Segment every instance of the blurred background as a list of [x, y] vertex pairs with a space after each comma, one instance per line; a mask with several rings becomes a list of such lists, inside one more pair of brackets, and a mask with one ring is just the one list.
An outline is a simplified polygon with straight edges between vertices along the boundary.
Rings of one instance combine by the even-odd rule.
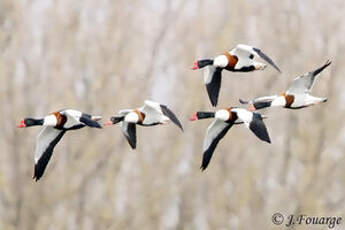
[[[15, 229], [44, 230], [69, 229], [191, 229], [204, 230], [247, 229], [252, 225], [256, 229], [283, 229], [287, 227], [273, 225], [271, 219], [272, 213], [338, 216], [345, 218], [344, 119], [345, 26], [344, 21], [345, 4], [344, 0], [285, 1], [263, 0], [172, 1], [126, 0], [73, 1], [63, 0], [0, 0], [0, 7], [0, 147], [0, 229], [10, 230]], [[202, 71], [189, 70], [194, 61], [201, 58], [212, 57], [232, 48], [239, 43], [253, 45], [263, 50], [276, 62], [284, 73], [280, 74], [271, 67], [265, 70], [247, 74], [224, 72], [218, 108], [239, 106], [238, 98], [249, 99], [253, 97], [280, 93], [286, 89], [295, 77], [320, 66], [329, 58], [333, 64], [323, 71], [313, 91], [314, 96], [328, 96], [327, 103], [299, 110], [285, 110], [277, 108], [262, 112], [270, 118], [265, 120], [273, 144], [261, 142], [243, 126], [235, 126], [220, 143], [206, 172], [199, 171], [202, 155], [202, 144], [205, 132], [211, 120], [188, 122], [195, 111], [212, 110], [203, 82]], [[136, 151], [131, 150], [118, 126], [106, 127], [102, 130], [86, 129], [67, 133], [57, 146], [43, 178], [36, 183], [32, 180], [35, 139], [41, 128], [17, 129], [16, 125], [26, 116], [39, 117], [63, 108], [73, 108], [96, 115], [104, 115], [104, 121], [121, 109], [139, 107], [145, 99], [152, 99], [168, 105], [179, 117], [185, 128], [184, 134], [174, 125], [137, 128], [138, 146]], [[295, 225], [294, 229], [311, 229], [309, 225]], [[345, 220], [334, 229], [345, 229]], [[311, 226], [315, 229], [327, 229], [327, 226]]]

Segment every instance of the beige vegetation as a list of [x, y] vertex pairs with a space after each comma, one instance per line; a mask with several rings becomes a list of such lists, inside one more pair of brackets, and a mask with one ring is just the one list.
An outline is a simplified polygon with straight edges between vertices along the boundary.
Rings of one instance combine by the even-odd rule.
[[[345, 229], [344, 115], [345, 31], [344, 17], [345, 5], [344, 0], [284, 1], [267, 0], [249, 1], [238, 0], [196, 1], [90, 0], [78, 1], [26, 0], [20, 1], [0, 0], [0, 128], [0, 230], [17, 229], [40, 230], [53, 229], [195, 229], [199, 230], [230, 229], [287, 229], [273, 225], [271, 219], [272, 213], [343, 216], [343, 223], [335, 229]], [[280, 75], [271, 67], [262, 72], [244, 74], [224, 72], [218, 107], [239, 106], [238, 98], [250, 98], [283, 91], [295, 76], [318, 67], [330, 58], [334, 63], [322, 73], [313, 94], [328, 97], [327, 103], [300, 110], [275, 109], [263, 111], [270, 118], [265, 121], [272, 139], [272, 145], [261, 142], [243, 127], [233, 127], [218, 147], [206, 172], [199, 171], [202, 154], [203, 136], [210, 121], [189, 122], [188, 118], [197, 110], [212, 110], [202, 80], [202, 72], [188, 69], [196, 59], [215, 56], [239, 43], [255, 45], [272, 57], [283, 71]], [[136, 151], [131, 150], [118, 127], [107, 127], [102, 130], [86, 129], [68, 133], [59, 144], [43, 178], [37, 183], [31, 179], [33, 167], [33, 152], [39, 128], [18, 129], [14, 126], [25, 116], [39, 116], [66, 107], [74, 108], [94, 114], [102, 114], [105, 120], [120, 109], [139, 106], [148, 98], [167, 104], [178, 115], [184, 126], [184, 134], [173, 125], [137, 129], [138, 146]], [[298, 226], [294, 229], [327, 229], [326, 226]]]

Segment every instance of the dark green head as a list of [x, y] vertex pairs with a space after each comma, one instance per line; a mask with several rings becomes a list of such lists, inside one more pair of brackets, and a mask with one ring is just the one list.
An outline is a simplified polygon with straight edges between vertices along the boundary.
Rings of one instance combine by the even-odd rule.
[[17, 127], [22, 128], [32, 126], [39, 126], [43, 125], [44, 121], [43, 119], [42, 119], [26, 118], [22, 120], [20, 125]]
[[194, 116], [189, 119], [192, 121], [198, 120], [200, 119], [204, 119], [211, 118], [215, 117], [215, 113], [213, 112], [197, 112], [193, 115]]

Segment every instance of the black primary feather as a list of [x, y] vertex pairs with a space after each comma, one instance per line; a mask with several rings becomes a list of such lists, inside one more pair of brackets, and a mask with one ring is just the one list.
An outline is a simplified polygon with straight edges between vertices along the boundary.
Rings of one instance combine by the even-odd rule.
[[57, 137], [52, 141], [42, 155], [38, 161], [35, 165], [34, 170], [34, 174], [33, 179], [36, 181], [38, 181], [42, 176], [51, 157], [55, 146], [61, 139], [65, 133], [65, 131], [61, 131]]
[[218, 102], [219, 93], [221, 86], [221, 75], [222, 69], [220, 68], [216, 68], [213, 74], [211, 82], [210, 81], [207, 85], [206, 83], [206, 87], [212, 106], [216, 106]]
[[165, 105], [160, 105], [161, 108], [164, 115], [166, 116], [175, 124], [183, 131], [183, 128], [181, 123], [173, 112]]
[[78, 124], [76, 125], [75, 125], [69, 128], [62, 128], [62, 130], [66, 130], [67, 131], [80, 129], [86, 126], [83, 124]]
[[204, 151], [202, 162], [200, 169], [203, 171], [207, 168], [211, 159], [215, 149], [221, 139], [225, 136], [228, 131], [232, 126], [235, 123], [228, 123], [228, 124], [219, 134], [212, 142], [206, 151]]
[[274, 61], [259, 49], [257, 48], [253, 48], [254, 51], [263, 59], [274, 67], [277, 71], [281, 73], [281, 71], [277, 65], [273, 62]]
[[83, 113], [80, 119], [79, 118], [80, 122], [81, 122], [90, 127], [97, 128], [102, 128], [101, 126], [98, 122], [91, 119], [91, 115], [85, 114]]
[[252, 132], [261, 140], [266, 142], [271, 143], [271, 141], [268, 132], [260, 114], [254, 112], [253, 115], [253, 120], [250, 122], [249, 127]]
[[313, 71], [312, 74], [314, 77], [320, 73], [321, 72], [332, 63], [330, 60], [326, 60], [328, 61], [321, 67]]
[[136, 149], [136, 141], [137, 143], [136, 136], [136, 124], [134, 123], [128, 123], [127, 128], [128, 137], [126, 134], [125, 136], [129, 144], [132, 148], [132, 149]]

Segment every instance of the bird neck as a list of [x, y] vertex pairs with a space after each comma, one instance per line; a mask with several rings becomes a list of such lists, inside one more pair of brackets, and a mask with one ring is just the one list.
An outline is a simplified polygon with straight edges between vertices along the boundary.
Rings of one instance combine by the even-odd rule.
[[202, 68], [208, 65], [213, 65], [213, 60], [209, 59], [202, 59], [204, 60], [199, 60], [198, 63], [199, 68]]
[[44, 123], [44, 119], [38, 119], [30, 118], [26, 118], [24, 121], [24, 122], [27, 127], [30, 126], [42, 126]]
[[122, 121], [123, 121], [125, 116], [114, 116], [110, 118], [110, 119], [113, 124], [116, 124]]
[[213, 112], [204, 112], [200, 111], [202, 112], [197, 112], [197, 115], [198, 119], [204, 119], [213, 118], [215, 117], [215, 113]]

